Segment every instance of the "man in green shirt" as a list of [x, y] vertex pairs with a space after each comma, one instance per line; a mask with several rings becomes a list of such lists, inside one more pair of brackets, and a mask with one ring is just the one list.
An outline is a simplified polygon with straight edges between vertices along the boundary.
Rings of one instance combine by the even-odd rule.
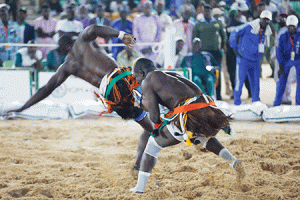
[[[202, 43], [200, 39], [198, 38], [194, 38], [193, 43], [193, 55], [188, 56], [184, 57], [181, 66], [183, 68], [191, 68], [192, 70], [192, 81], [206, 94], [212, 97], [214, 94], [214, 90], [215, 78], [213, 74], [209, 71], [208, 71], [206, 67], [209, 66], [218, 66], [218, 62], [214, 59], [213, 55], [208, 52], [206, 52], [202, 51]], [[203, 86], [204, 82], [205, 84], [206, 89], [205, 90]]]
[[[194, 26], [192, 38], [200, 38], [202, 42], [202, 50], [205, 51], [210, 52], [214, 57], [218, 63], [219, 66], [221, 66], [222, 56], [222, 49], [226, 43], [227, 39], [227, 36], [225, 32], [225, 28], [223, 26], [222, 22], [212, 17], [211, 13], [212, 7], [209, 5], [205, 5], [204, 7], [203, 16], [204, 14], [204, 19], [199, 22]], [[219, 84], [216, 89], [216, 96], [217, 100], [221, 100], [221, 89], [220, 84]], [[220, 42], [220, 37], [221, 39], [221, 45]], [[219, 79], [219, 83], [221, 82]]]
[[73, 45], [74, 42], [71, 37], [67, 35], [63, 35], [58, 41], [58, 48], [49, 51], [49, 52], [47, 56], [47, 68], [50, 70], [57, 70], [60, 65], [64, 63], [65, 59], [66, 56]]

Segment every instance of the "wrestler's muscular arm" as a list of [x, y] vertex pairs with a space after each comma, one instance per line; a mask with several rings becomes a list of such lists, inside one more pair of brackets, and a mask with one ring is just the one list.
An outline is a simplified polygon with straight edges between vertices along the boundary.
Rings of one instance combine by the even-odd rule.
[[154, 90], [153, 83], [158, 80], [155, 80], [155, 74], [152, 72], [151, 76], [150, 73], [147, 78], [143, 81], [141, 86], [142, 88], [143, 93], [142, 104], [143, 108], [148, 111], [150, 116], [150, 120], [155, 123], [160, 123], [160, 113], [158, 101], [156, 93]]
[[[120, 32], [120, 31], [117, 30], [111, 27], [107, 26], [91, 25], [84, 30], [80, 36], [80, 37], [83, 41], [88, 42], [94, 41], [97, 37], [118, 37]], [[126, 34], [125, 34], [123, 38], [123, 42], [130, 48], [135, 45], [136, 42], [132, 35]]]
[[20, 108], [15, 110], [7, 111], [10, 112], [21, 112], [26, 109], [39, 102], [49, 96], [52, 92], [54, 90], [64, 82], [70, 75], [65, 68], [67, 67], [66, 64], [65, 62], [51, 78], [46, 85], [41, 88]]

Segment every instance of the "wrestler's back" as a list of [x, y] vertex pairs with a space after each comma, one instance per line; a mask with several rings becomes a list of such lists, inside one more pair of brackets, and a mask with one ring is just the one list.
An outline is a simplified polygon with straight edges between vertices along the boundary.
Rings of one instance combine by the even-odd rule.
[[114, 59], [107, 54], [105, 50], [101, 47], [97, 45], [95, 41], [91, 42], [84, 42], [79, 39], [75, 43], [65, 61], [72, 63], [69, 68], [72, 68], [71, 73], [76, 76], [85, 80], [95, 86], [99, 87], [101, 81], [104, 76], [105, 75], [113, 71], [118, 65]]
[[173, 109], [178, 106], [179, 103], [184, 99], [196, 96], [202, 93], [201, 89], [197, 87], [191, 86], [192, 84], [194, 85], [192, 82], [187, 84], [185, 82], [190, 82], [189, 80], [185, 79], [187, 81], [183, 82], [183, 81], [176, 77], [159, 71], [155, 71], [155, 73], [151, 76], [156, 76], [156, 78], [150, 77], [151, 79], [152, 84], [154, 85], [154, 89], [157, 94], [159, 98], [160, 103], [170, 109]]

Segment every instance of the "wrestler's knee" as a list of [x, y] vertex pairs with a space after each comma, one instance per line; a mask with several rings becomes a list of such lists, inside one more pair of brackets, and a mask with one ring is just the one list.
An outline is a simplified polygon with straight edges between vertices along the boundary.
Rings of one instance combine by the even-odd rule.
[[157, 143], [153, 137], [150, 137], [149, 139], [146, 147], [144, 153], [154, 157], [157, 158], [158, 158], [159, 151], [163, 148], [159, 145]]

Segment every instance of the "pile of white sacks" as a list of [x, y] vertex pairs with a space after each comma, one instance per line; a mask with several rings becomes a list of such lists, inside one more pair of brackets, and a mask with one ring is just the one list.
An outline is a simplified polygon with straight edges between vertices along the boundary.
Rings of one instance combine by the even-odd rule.
[[[22, 119], [44, 119], [48, 120], [78, 118], [92, 118], [97, 117], [102, 112], [106, 110], [102, 103], [90, 100], [81, 102], [71, 102], [68, 104], [64, 104], [53, 102], [49, 100], [44, 100], [39, 103], [27, 109], [20, 113], [10, 113], [9, 115], [3, 116], [6, 110], [17, 108], [24, 104], [21, 102], [13, 102], [10, 104], [0, 104], [0, 120], [13, 119], [21, 118]], [[216, 101], [216, 105], [235, 120], [244, 121], [255, 121], [278, 122], [300, 121], [300, 106], [287, 106], [287, 105], [268, 108], [266, 104], [259, 102], [237, 106], [229, 104], [223, 101]], [[111, 114], [107, 114], [106, 116], [117, 116], [116, 112]]]

